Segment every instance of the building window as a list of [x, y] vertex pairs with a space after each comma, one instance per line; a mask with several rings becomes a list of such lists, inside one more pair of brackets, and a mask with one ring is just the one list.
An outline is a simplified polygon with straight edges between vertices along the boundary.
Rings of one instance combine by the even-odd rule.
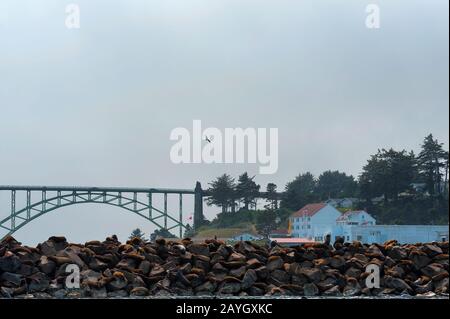
[[311, 225], [307, 225], [307, 228], [310, 229], [311, 227]]
[[350, 236], [347, 236], [347, 241], [350, 241]]

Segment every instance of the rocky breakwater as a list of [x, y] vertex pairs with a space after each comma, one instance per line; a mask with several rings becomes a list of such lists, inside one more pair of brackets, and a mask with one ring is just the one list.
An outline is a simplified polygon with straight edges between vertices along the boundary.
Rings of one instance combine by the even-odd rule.
[[[151, 244], [135, 238], [122, 244], [113, 236], [103, 241], [91, 241], [82, 245], [68, 243], [64, 237], [52, 237], [35, 248], [23, 246], [12, 237], [5, 238], [0, 244], [0, 297], [7, 298], [101, 298], [155, 296], [332, 296], [372, 296], [401, 295], [422, 296], [447, 295], [449, 286], [449, 267], [448, 242], [411, 245], [400, 245], [394, 241], [379, 245], [363, 245], [359, 242], [349, 243], [336, 243], [332, 246], [321, 244], [306, 245], [292, 248], [279, 247], [262, 247], [249, 242], [240, 242], [233, 246], [214, 240], [196, 243], [187, 238], [179, 242], [166, 242], [163, 238]], [[80, 287], [76, 289], [66, 289], [67, 265], [77, 265], [80, 271]], [[378, 265], [380, 270], [380, 288], [366, 288], [367, 268], [369, 264]]]

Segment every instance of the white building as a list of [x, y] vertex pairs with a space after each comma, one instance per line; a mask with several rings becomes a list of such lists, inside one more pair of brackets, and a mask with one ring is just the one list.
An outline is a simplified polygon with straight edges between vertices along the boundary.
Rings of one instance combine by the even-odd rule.
[[345, 241], [350, 242], [355, 240], [365, 243], [383, 243], [389, 240], [396, 239], [400, 244], [412, 243], [410, 244], [429, 242], [448, 241], [449, 237], [449, 229], [448, 225], [372, 225], [339, 225], [334, 228], [332, 235], [334, 239], [337, 236], [343, 237]]
[[350, 211], [342, 214], [329, 204], [322, 203], [318, 204], [308, 204], [290, 217], [290, 228], [292, 237], [303, 238], [316, 241], [323, 241], [328, 233], [333, 240], [339, 237], [343, 237], [345, 241], [350, 242], [355, 240], [365, 243], [383, 243], [389, 240], [396, 240], [401, 243], [414, 243], [440, 241], [449, 241], [449, 229], [448, 225], [376, 225], [376, 221], [371, 215], [364, 211]]
[[365, 211], [361, 210], [359, 211], [349, 211], [345, 213], [341, 214], [341, 216], [337, 218], [336, 223], [338, 225], [374, 225], [376, 224], [376, 220], [370, 215]]
[[325, 201], [326, 204], [330, 204], [332, 206], [336, 208], [351, 208], [358, 204], [360, 200], [356, 198], [338, 198], [334, 199], [332, 198]]
[[305, 206], [290, 217], [291, 233], [291, 237], [305, 238], [312, 239], [316, 241], [323, 241], [325, 235], [333, 232], [333, 228], [336, 224], [337, 218], [341, 216], [341, 213], [331, 205], [324, 203], [317, 203], [315, 204], [309, 204]]
[[250, 241], [262, 239], [260, 238], [262, 237], [258, 236], [248, 233], [240, 233], [242, 234], [235, 235], [235, 236], [231, 238], [231, 240], [236, 241]]

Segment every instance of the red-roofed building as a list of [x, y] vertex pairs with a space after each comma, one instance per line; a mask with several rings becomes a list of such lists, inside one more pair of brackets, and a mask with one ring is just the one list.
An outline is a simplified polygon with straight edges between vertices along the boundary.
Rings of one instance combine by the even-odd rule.
[[313, 204], [308, 204], [302, 208], [298, 211], [293, 214], [292, 217], [310, 217], [317, 213], [318, 212], [326, 206], [328, 205], [324, 203], [315, 203]]
[[336, 221], [341, 215], [341, 213], [331, 205], [324, 203], [315, 203], [313, 204], [308, 204], [290, 216], [291, 232], [292, 237], [305, 238], [320, 242], [324, 240], [327, 234], [332, 234], [334, 226], [336, 225]]

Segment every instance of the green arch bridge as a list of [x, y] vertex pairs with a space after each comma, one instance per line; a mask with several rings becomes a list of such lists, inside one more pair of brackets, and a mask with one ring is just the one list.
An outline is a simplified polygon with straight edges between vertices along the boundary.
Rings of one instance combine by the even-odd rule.
[[[200, 182], [197, 182], [194, 189], [139, 188], [121, 187], [90, 187], [68, 186], [0, 186], [0, 194], [8, 193], [10, 204], [10, 213], [0, 221], [0, 229], [6, 232], [5, 236], [12, 234], [34, 220], [43, 215], [59, 208], [86, 203], [92, 203], [105, 204], [119, 207], [138, 215], [162, 229], [171, 230], [178, 228], [180, 239], [186, 226], [183, 222], [183, 201], [186, 196], [194, 196], [194, 203], [193, 226], [195, 230], [204, 219], [203, 210], [203, 198], [209, 195], [207, 191], [202, 189]], [[178, 206], [177, 211], [168, 212], [168, 196], [178, 196]], [[154, 207], [154, 196], [163, 196], [163, 208]], [[266, 193], [260, 192], [260, 198], [266, 198]]]

